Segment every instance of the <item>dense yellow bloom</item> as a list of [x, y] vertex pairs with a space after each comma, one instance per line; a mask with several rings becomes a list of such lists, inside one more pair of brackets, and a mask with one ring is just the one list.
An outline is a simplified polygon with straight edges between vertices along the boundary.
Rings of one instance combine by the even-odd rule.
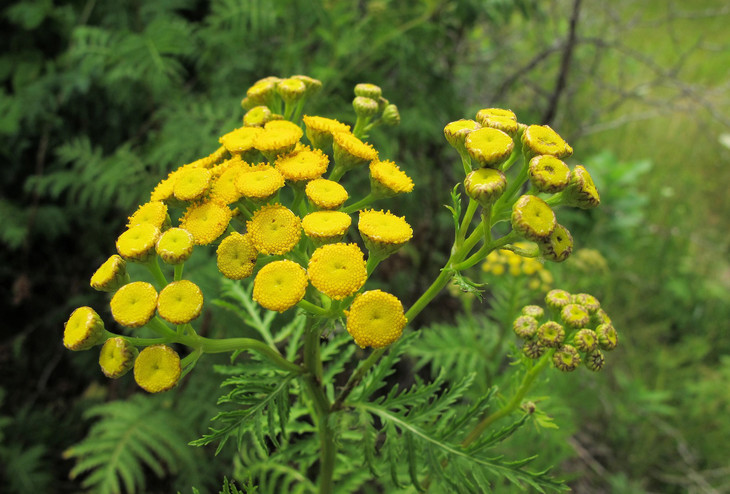
[[245, 126], [221, 136], [219, 141], [230, 153], [243, 153], [253, 149], [257, 138], [263, 131], [261, 127]]
[[346, 202], [349, 196], [345, 188], [337, 182], [324, 179], [315, 179], [306, 184], [305, 193], [309, 201], [318, 208], [323, 209], [336, 209]]
[[243, 117], [243, 124], [247, 127], [263, 127], [268, 121], [272, 120], [273, 115], [271, 111], [268, 107], [259, 105], [249, 109]]
[[202, 198], [207, 191], [209, 187], [211, 179], [211, 172], [206, 168], [187, 168], [178, 175], [173, 188], [173, 192], [176, 199], [183, 201], [193, 201]]
[[163, 233], [158, 240], [156, 246], [156, 252], [163, 261], [168, 264], [179, 264], [184, 262], [191, 256], [194, 244], [194, 236], [189, 232], [181, 228], [170, 228]]
[[308, 283], [306, 271], [298, 263], [288, 260], [282, 260], [269, 263], [262, 268], [254, 279], [253, 299], [267, 309], [282, 312], [294, 306], [304, 297]]
[[237, 232], [233, 232], [221, 242], [216, 252], [218, 269], [225, 277], [236, 280], [246, 278], [252, 274], [257, 260], [258, 252], [250, 239], [249, 235], [243, 235]]
[[249, 168], [241, 159], [232, 159], [219, 166], [224, 168], [214, 171], [214, 175], [217, 173], [210, 187], [209, 199], [229, 205], [239, 200], [242, 195], [237, 186], [237, 182], [238, 176]]
[[308, 139], [315, 148], [326, 150], [332, 146], [334, 132], [349, 132], [351, 127], [336, 120], [318, 116], [310, 116], [306, 115], [302, 117], [306, 128], [306, 134]]
[[351, 225], [351, 218], [347, 213], [336, 211], [319, 211], [306, 215], [302, 220], [302, 227], [306, 235], [317, 242], [322, 243], [329, 243], [341, 240]]
[[190, 204], [180, 221], [180, 227], [186, 230], [192, 234], [196, 245], [206, 245], [211, 243], [217, 239], [226, 229], [232, 217], [232, 211], [224, 204], [213, 201]]
[[283, 176], [286, 180], [298, 182], [312, 180], [318, 178], [325, 173], [329, 165], [329, 159], [320, 149], [312, 149], [306, 146], [286, 155], [279, 156], [275, 163], [275, 167]]
[[269, 101], [271, 97], [276, 91], [276, 87], [280, 79], [272, 76], [259, 80], [247, 89], [247, 97], [253, 105], [266, 105]]
[[159, 201], [151, 201], [140, 206], [136, 212], [130, 217], [127, 226], [130, 227], [142, 223], [149, 223], [155, 225], [157, 228], [162, 229], [170, 222], [166, 203]]
[[114, 337], [107, 340], [102, 347], [99, 356], [99, 364], [102, 371], [106, 377], [114, 379], [119, 378], [126, 374], [134, 366], [134, 361], [138, 354], [137, 349], [121, 337]]
[[116, 254], [113, 255], [99, 267], [91, 277], [90, 284], [94, 290], [110, 292], [116, 291], [120, 287], [129, 281], [129, 277], [126, 270], [126, 263], [123, 258]]
[[346, 169], [351, 169], [358, 166], [364, 165], [378, 158], [378, 153], [371, 145], [362, 141], [350, 132], [337, 132], [333, 134], [333, 144], [334, 158], [337, 165]]
[[571, 156], [573, 152], [572, 148], [550, 127], [546, 125], [542, 126], [538, 125], [530, 125], [525, 130], [522, 136], [522, 141], [525, 152], [529, 158], [536, 155], [551, 155], [561, 159]]
[[264, 127], [264, 131], [257, 135], [254, 145], [269, 161], [274, 161], [278, 155], [291, 152], [299, 141], [303, 134], [301, 128], [292, 122], [285, 120], [273, 120], [266, 123]]
[[347, 318], [346, 327], [358, 346], [363, 348], [369, 346], [375, 348], [382, 348], [394, 342], [400, 337], [407, 322], [402, 304], [398, 298], [391, 294], [378, 290], [371, 290], [357, 296], [351, 305], [350, 310], [345, 312]]
[[446, 125], [444, 129], [444, 135], [450, 145], [456, 149], [461, 153], [466, 153], [465, 142], [467, 136], [471, 132], [481, 128], [480, 124], [473, 120], [460, 119]]
[[412, 179], [393, 162], [388, 160], [383, 161], [375, 160], [370, 163], [371, 187], [376, 196], [389, 197], [404, 193], [408, 193], [412, 191], [414, 186]]
[[157, 309], [160, 316], [164, 319], [173, 324], [182, 324], [187, 323], [195, 319], [200, 315], [203, 304], [203, 294], [199, 287], [194, 283], [188, 280], [181, 280], [170, 283], [162, 289], [158, 297], [157, 304]]
[[507, 159], [510, 155], [514, 147], [514, 143], [511, 137], [503, 131], [493, 128], [486, 127], [470, 132], [466, 137], [465, 146], [470, 158], [482, 167], [495, 168]]
[[171, 172], [168, 177], [159, 182], [153, 190], [150, 197], [151, 202], [166, 201], [173, 197], [173, 190], [175, 182], [177, 178], [177, 174], [175, 172]]
[[269, 198], [285, 185], [285, 180], [283, 176], [277, 169], [265, 164], [261, 164], [253, 167], [240, 173], [236, 179], [236, 186], [239, 192], [244, 196], [253, 200], [262, 201]]
[[91, 307], [81, 307], [74, 310], [64, 326], [64, 334], [63, 338], [64, 346], [70, 350], [77, 351], [88, 349], [103, 341], [105, 329], [103, 322], [98, 314]]
[[531, 195], [523, 195], [514, 203], [511, 219], [513, 229], [521, 234], [526, 238], [530, 240], [539, 241], [548, 238], [555, 229], [557, 223], [555, 214], [547, 203], [539, 197]]
[[359, 214], [358, 229], [367, 247], [371, 252], [375, 252], [381, 256], [386, 256], [394, 252], [401, 247], [412, 238], [413, 230], [403, 217], [396, 216], [389, 212], [370, 210], [362, 210]]
[[116, 242], [116, 247], [118, 252], [124, 259], [143, 262], [154, 252], [155, 245], [160, 235], [160, 229], [154, 225], [149, 223], [141, 223], [131, 227], [119, 236]]
[[336, 300], [342, 299], [357, 292], [364, 284], [367, 278], [367, 271], [363, 253], [356, 244], [335, 243], [322, 246], [316, 249], [310, 259], [308, 267], [308, 276], [313, 286], [323, 293]]
[[247, 222], [247, 230], [253, 244], [259, 252], [266, 254], [282, 255], [287, 253], [293, 249], [299, 241], [301, 236], [301, 222], [299, 217], [283, 205], [277, 204], [264, 206], [255, 212], [251, 220]]
[[134, 328], [143, 326], [148, 323], [153, 316], [156, 308], [158, 295], [154, 287], [149, 283], [137, 281], [127, 284], [120, 288], [112, 298], [110, 305], [113, 318], [120, 324], [124, 326]]
[[138, 385], [146, 391], [152, 393], [156, 393], [166, 391], [172, 388], [179, 380], [182, 372], [181, 365], [181, 361], [178, 354], [171, 347], [164, 345], [153, 345], [143, 349], [136, 358], [134, 365], [134, 378]]

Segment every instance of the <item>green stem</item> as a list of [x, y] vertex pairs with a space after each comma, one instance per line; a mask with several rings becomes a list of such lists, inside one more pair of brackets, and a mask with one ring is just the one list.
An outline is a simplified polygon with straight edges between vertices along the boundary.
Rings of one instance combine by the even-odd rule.
[[168, 338], [173, 339], [177, 338], [177, 333], [168, 326], [159, 316], [156, 316], [147, 323], [147, 326], [161, 336]]
[[181, 263], [174, 265], [174, 281], [178, 281], [182, 280], [183, 271], [184, 265], [184, 263]]
[[492, 251], [516, 240], [521, 237], [514, 230], [506, 235], [488, 244], [484, 244], [477, 252], [464, 261], [452, 265], [453, 269], [460, 271], [470, 268], [488, 255]]
[[148, 260], [143, 263], [153, 277], [158, 289], [164, 288], [168, 283], [164, 275], [161, 270], [159, 263], [158, 256], [153, 254]]
[[458, 249], [464, 241], [469, 226], [478, 207], [478, 202], [470, 198], [468, 204], [467, 209], [462, 220], [459, 230], [457, 233], [457, 238], [456, 245]]
[[177, 339], [179, 343], [185, 344], [194, 348], [200, 348], [203, 353], [222, 353], [236, 351], [249, 350], [254, 351], [267, 358], [283, 370], [300, 374], [305, 372], [304, 368], [286, 359], [276, 350], [259, 340], [248, 338], [211, 339], [199, 336], [183, 336]]
[[[369, 205], [376, 200], [375, 196], [371, 193], [370, 193], [364, 197], [360, 200], [342, 209], [343, 212], [350, 214], [355, 212]], [[332, 180], [332, 177], [329, 178]]]
[[303, 299], [296, 305], [300, 308], [313, 315], [322, 316], [326, 316], [330, 314], [330, 311], [304, 299]]
[[348, 171], [347, 169], [335, 163], [335, 165], [332, 170], [329, 177], [329, 180], [338, 182], [343, 175]]
[[369, 255], [366, 263], [366, 267], [367, 277], [369, 278], [374, 271], [377, 267], [385, 258], [377, 256], [371, 251], [369, 251]]
[[540, 359], [525, 375], [518, 389], [508, 403], [501, 408], [480, 421], [461, 443], [462, 447], [466, 448], [473, 442], [491, 425], [498, 420], [512, 413], [521, 403], [525, 396], [540, 373], [549, 364], [553, 352], [549, 352]]
[[362, 379], [370, 368], [376, 363], [385, 352], [385, 348], [373, 350], [366, 360], [361, 362], [361, 363], [357, 370], [351, 375], [343, 389], [332, 404], [332, 409], [334, 411], [341, 409], [344, 401], [354, 388]]
[[471, 159], [467, 152], [463, 150], [457, 148], [457, 152], [458, 151], [462, 161], [462, 165], [464, 170], [465, 176], [470, 174], [472, 172]]

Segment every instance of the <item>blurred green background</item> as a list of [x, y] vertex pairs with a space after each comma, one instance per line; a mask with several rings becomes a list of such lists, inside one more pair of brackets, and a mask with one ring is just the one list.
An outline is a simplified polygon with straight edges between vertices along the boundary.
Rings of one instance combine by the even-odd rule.
[[[0, 177], [0, 302], [3, 314], [0, 358], [0, 490], [11, 492], [78, 492], [78, 480], [67, 477], [73, 465], [61, 453], [84, 437], [92, 422], [82, 413], [92, 405], [139, 392], [127, 382], [108, 383], [98, 371], [93, 353], [71, 354], [61, 345], [62, 325], [75, 306], [91, 305], [101, 312], [107, 300], [87, 285], [92, 272], [111, 254], [128, 216], [169, 170], [216, 150], [218, 136], [240, 125], [240, 101], [247, 87], [263, 76], [305, 74], [321, 79], [324, 89], [306, 111], [353, 122], [352, 87], [359, 82], [377, 83], [402, 114], [400, 127], [375, 130], [370, 140], [414, 178], [416, 191], [392, 205], [414, 225], [415, 238], [405, 253], [384, 263], [379, 276], [410, 302], [431, 282], [446, 257], [452, 230], [446, 205], [451, 187], [463, 177], [458, 157], [443, 139], [443, 125], [487, 107], [510, 107], [524, 123], [550, 124], [575, 147], [572, 163], [583, 162], [596, 180], [603, 201], [599, 210], [560, 215], [579, 248], [596, 249], [606, 265], [571, 274], [571, 259], [554, 271], [557, 279], [571, 283], [569, 290], [590, 290], [600, 298], [621, 333], [621, 345], [602, 374], [581, 373], [549, 383], [548, 413], [556, 415], [561, 433], [541, 435], [543, 454], [556, 454], [557, 470], [577, 492], [730, 492], [730, 386], [730, 235], [730, 31], [730, 9], [724, 1], [475, 0], [269, 1], [260, 0], [74, 1], [13, 1], [0, 12]], [[456, 324], [460, 303], [445, 293], [414, 325]], [[222, 459], [206, 466], [209, 480], [179, 477], [178, 490], [193, 482], [216, 484], [231, 466]], [[217, 395], [215, 379], [196, 368], [196, 393], [213, 404]], [[211, 409], [187, 410], [181, 429], [204, 431]], [[149, 492], [169, 492], [171, 479], [150, 474]], [[160, 398], [160, 406], [169, 407], [175, 398]], [[472, 306], [476, 314], [490, 302]]]

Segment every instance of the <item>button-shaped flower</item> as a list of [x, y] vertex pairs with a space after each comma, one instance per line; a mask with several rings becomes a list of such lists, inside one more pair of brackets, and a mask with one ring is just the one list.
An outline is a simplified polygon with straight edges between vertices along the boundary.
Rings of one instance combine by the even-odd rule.
[[172, 282], [165, 286], [159, 294], [157, 302], [157, 311], [162, 318], [173, 324], [185, 324], [195, 319], [200, 315], [203, 304], [203, 294], [199, 287], [194, 283], [188, 280], [181, 280]]
[[356, 244], [337, 243], [325, 245], [316, 249], [310, 259], [308, 267], [308, 276], [313, 286], [331, 298], [339, 300], [355, 293], [363, 286], [367, 278], [367, 271], [363, 253]]
[[170, 347], [166, 345], [153, 345], [143, 349], [137, 357], [134, 363], [134, 378], [138, 385], [146, 391], [150, 393], [157, 393], [166, 391], [173, 388], [179, 380], [181, 375], [181, 361], [178, 354]]
[[214, 201], [208, 201], [200, 203], [196, 203], [189, 206], [180, 222], [180, 227], [192, 234], [196, 245], [208, 245], [217, 239], [226, 229], [232, 217], [232, 211], [227, 205]]
[[330, 243], [340, 242], [351, 225], [352, 218], [348, 214], [338, 211], [318, 211], [309, 214], [302, 218], [302, 228], [305, 234], [314, 241], [316, 245], [320, 245]]
[[126, 269], [126, 261], [120, 256], [115, 254], [109, 257], [95, 272], [91, 277], [90, 284], [95, 290], [109, 292], [113, 292], [125, 284], [129, 282], [129, 276]]
[[398, 250], [407, 242], [412, 238], [413, 230], [404, 217], [399, 217], [389, 212], [373, 210], [363, 210], [359, 212], [358, 229], [368, 250], [379, 257], [384, 258]]
[[371, 187], [371, 191], [375, 197], [391, 197], [405, 193], [410, 193], [413, 189], [414, 185], [412, 179], [393, 162], [389, 160], [382, 161], [378, 160], [374, 160], [369, 164]]
[[99, 364], [104, 375], [109, 378], [114, 379], [120, 378], [133, 368], [135, 358], [139, 353], [137, 348], [128, 343], [124, 338], [118, 337], [114, 337], [107, 340], [102, 347], [99, 356]]
[[299, 241], [301, 236], [301, 220], [291, 210], [280, 204], [264, 206], [255, 212], [251, 220], [247, 222], [247, 228], [251, 241], [258, 251], [264, 254], [282, 255], [291, 251]]
[[240, 234], [241, 233], [233, 232], [221, 242], [216, 252], [218, 269], [226, 278], [237, 280], [246, 278], [252, 274], [258, 257], [258, 253], [249, 236]]
[[363, 347], [383, 348], [394, 342], [400, 337], [407, 322], [402, 304], [398, 298], [391, 294], [378, 290], [373, 290], [362, 293], [355, 298], [349, 310], [345, 312], [347, 318], [346, 327], [358, 346]]
[[513, 229], [529, 240], [537, 241], [547, 239], [553, 231], [557, 225], [555, 214], [547, 203], [542, 199], [536, 196], [530, 195], [524, 195], [516, 201], [513, 207], [511, 219]]
[[116, 242], [116, 247], [118, 252], [125, 260], [143, 262], [147, 260], [154, 252], [156, 243], [161, 233], [159, 228], [150, 223], [141, 223], [131, 227], [119, 236]]
[[153, 316], [157, 305], [157, 292], [151, 284], [144, 282], [138, 281], [122, 286], [114, 295], [110, 303], [113, 318], [120, 324], [124, 326], [134, 328], [143, 326], [148, 323]]
[[274, 311], [283, 312], [294, 306], [304, 297], [308, 283], [306, 271], [298, 263], [288, 260], [273, 261], [266, 265], [259, 271], [254, 280], [253, 299], [265, 308]]
[[559, 159], [550, 155], [540, 155], [532, 158], [529, 163], [528, 172], [529, 179], [538, 191], [546, 193], [556, 193], [566, 188], [570, 180], [571, 172], [567, 165]]
[[309, 201], [316, 207], [320, 209], [336, 209], [346, 202], [349, 196], [345, 188], [337, 182], [325, 179], [315, 179], [306, 184], [305, 193]]
[[473, 162], [478, 163], [480, 167], [495, 168], [505, 161], [510, 155], [514, 147], [514, 143], [511, 137], [503, 131], [494, 128], [484, 127], [468, 134], [465, 141], [465, 146], [467, 151]]
[[91, 307], [81, 307], [74, 310], [64, 326], [64, 334], [63, 338], [64, 346], [70, 350], [75, 351], [86, 350], [100, 343], [104, 337], [104, 325], [99, 315]]
[[192, 254], [194, 243], [194, 236], [189, 232], [181, 228], [171, 228], [162, 233], [156, 244], [156, 251], [158, 255], [165, 263], [173, 265], [184, 263]]

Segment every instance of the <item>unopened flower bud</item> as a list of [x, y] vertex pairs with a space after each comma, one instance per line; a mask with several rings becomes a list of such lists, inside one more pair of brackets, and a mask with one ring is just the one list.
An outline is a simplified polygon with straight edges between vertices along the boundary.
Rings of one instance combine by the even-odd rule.
[[573, 303], [581, 305], [587, 309], [589, 313], [593, 314], [600, 309], [600, 302], [593, 296], [589, 294], [585, 293], [581, 293], [573, 295]]
[[615, 329], [612, 324], [600, 324], [596, 330], [598, 337], [599, 344], [602, 349], [609, 351], [615, 349], [618, 344], [618, 335]]
[[310, 97], [317, 93], [322, 88], [322, 83], [320, 80], [304, 75], [295, 75], [290, 78], [295, 79], [302, 81], [306, 87], [305, 96]]
[[540, 326], [537, 331], [537, 338], [545, 347], [555, 348], [559, 347], [563, 342], [565, 338], [565, 330], [560, 324], [554, 321], [548, 321]]
[[392, 104], [388, 104], [384, 109], [381, 117], [382, 121], [386, 125], [391, 126], [395, 126], [399, 125], [401, 120], [400, 116], [399, 111], [396, 105]]
[[533, 317], [536, 319], [541, 319], [544, 315], [544, 309], [537, 305], [528, 305], [523, 307], [521, 313], [524, 315]]
[[537, 321], [534, 317], [530, 316], [520, 316], [514, 321], [513, 325], [513, 329], [516, 335], [520, 338], [526, 340], [530, 339], [536, 334], [538, 325]]
[[181, 228], [170, 228], [161, 235], [156, 245], [156, 252], [165, 263], [173, 265], [184, 263], [191, 255], [194, 247], [194, 236], [189, 232]]
[[595, 325], [606, 324], [612, 324], [612, 321], [604, 309], [599, 308], [596, 312], [592, 314], [592, 321]]
[[551, 155], [561, 159], [568, 157], [572, 154], [573, 150], [553, 129], [546, 125], [542, 126], [538, 125], [530, 125], [524, 131], [522, 135], [522, 139], [524, 154], [529, 158], [539, 155]]
[[590, 329], [585, 328], [578, 331], [573, 337], [573, 343], [575, 347], [582, 352], [591, 352], [597, 348], [598, 344], [598, 339], [596, 333]]
[[545, 300], [547, 305], [554, 310], [559, 311], [565, 306], [572, 302], [572, 297], [570, 293], [564, 290], [558, 289], [553, 289], [546, 294]]
[[523, 354], [529, 358], [534, 360], [539, 358], [546, 352], [546, 347], [538, 340], [529, 340], [524, 343], [522, 350]]
[[548, 155], [539, 155], [531, 159], [529, 163], [528, 174], [530, 180], [535, 187], [539, 192], [550, 193], [556, 193], [566, 188], [570, 180], [570, 170], [564, 162], [554, 156]]
[[480, 168], [469, 173], [464, 181], [464, 185], [468, 196], [476, 201], [483, 207], [490, 207], [504, 193], [507, 184], [505, 176], [501, 171], [489, 168]]
[[571, 303], [564, 306], [561, 311], [561, 318], [566, 325], [571, 328], [576, 329], [584, 327], [590, 322], [590, 316], [587, 310], [580, 305]]
[[517, 121], [516, 116], [512, 111], [503, 109], [494, 108], [480, 109], [476, 115], [476, 120], [484, 127], [494, 128], [502, 131], [514, 137], [519, 129], [519, 125]]
[[277, 82], [280, 80], [275, 77], [270, 77], [258, 81], [247, 90], [247, 104], [255, 106], [262, 105], [268, 106], [268, 105], [276, 91]]
[[360, 83], [355, 86], [354, 91], [355, 95], [359, 97], [364, 97], [372, 99], [377, 101], [382, 95], [382, 89], [378, 86], [373, 84], [367, 83]]
[[114, 337], [107, 340], [102, 347], [99, 356], [99, 364], [104, 375], [109, 378], [114, 379], [120, 378], [133, 368], [135, 359], [139, 353], [137, 348], [127, 342], [124, 338], [118, 337]]
[[586, 355], [585, 365], [589, 369], [595, 372], [600, 371], [603, 367], [605, 363], [605, 359], [604, 355], [600, 350], [596, 349]]
[[471, 159], [482, 167], [496, 168], [506, 160], [510, 155], [514, 147], [514, 142], [510, 136], [503, 131], [492, 128], [484, 127], [468, 134], [465, 141], [465, 147]]
[[527, 194], [521, 197], [514, 203], [511, 219], [512, 226], [514, 230], [530, 240], [537, 241], [548, 239], [550, 235], [554, 230], [557, 224], [555, 214], [547, 203], [542, 199], [536, 196]]
[[363, 118], [375, 116], [378, 112], [378, 102], [370, 98], [362, 96], [356, 96], [353, 100], [353, 107], [355, 112], [358, 117], [363, 117]]
[[444, 134], [446, 139], [452, 147], [454, 147], [460, 154], [465, 155], [467, 154], [465, 143], [467, 135], [482, 127], [476, 121], [461, 119], [447, 124], [444, 129]]
[[249, 109], [243, 118], [243, 125], [247, 127], [262, 127], [269, 121], [273, 119], [272, 111], [266, 106], [260, 105]]
[[571, 345], [564, 345], [557, 350], [553, 355], [553, 362], [556, 368], [565, 372], [571, 372], [578, 368], [581, 362], [580, 356], [577, 350]]
[[306, 91], [306, 86], [304, 82], [298, 79], [288, 78], [289, 79], [284, 79], [278, 82], [276, 86], [276, 91], [285, 103], [294, 103], [303, 97]]
[[566, 205], [586, 209], [597, 207], [600, 203], [600, 197], [593, 181], [587, 170], [582, 165], [577, 165], [571, 173], [569, 184], [562, 193], [563, 199], [562, 203]]
[[64, 346], [70, 350], [75, 351], [87, 350], [103, 341], [105, 328], [103, 322], [98, 314], [91, 307], [80, 307], [75, 310], [64, 325], [64, 334], [63, 338]]
[[126, 269], [126, 261], [120, 256], [115, 254], [102, 264], [91, 277], [90, 284], [95, 290], [109, 292], [114, 292], [129, 281], [129, 276]]
[[557, 224], [552, 233], [544, 240], [538, 242], [538, 244], [541, 256], [547, 260], [555, 262], [564, 262], [570, 255], [573, 248], [573, 239], [569, 231], [563, 225]]

